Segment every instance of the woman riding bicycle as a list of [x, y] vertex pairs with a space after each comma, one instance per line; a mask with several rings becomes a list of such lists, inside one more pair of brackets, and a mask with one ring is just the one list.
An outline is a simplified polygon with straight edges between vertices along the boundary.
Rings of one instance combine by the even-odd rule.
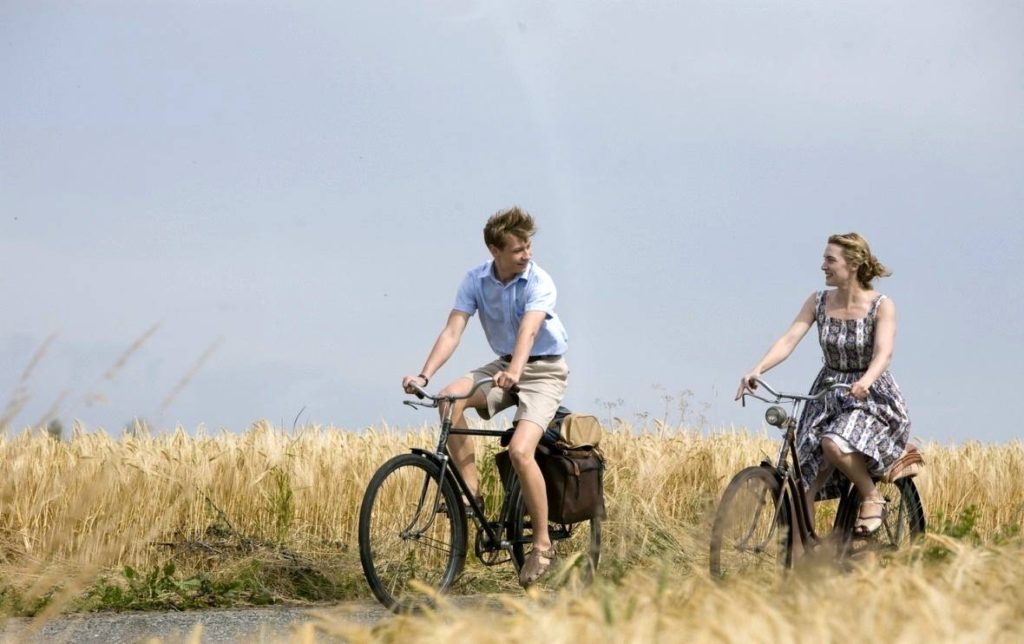
[[901, 391], [889, 371], [896, 331], [896, 311], [892, 300], [872, 289], [872, 280], [891, 274], [871, 252], [867, 241], [856, 233], [829, 236], [822, 264], [826, 285], [835, 289], [812, 293], [791, 325], [750, 372], [743, 376], [735, 399], [758, 386], [754, 379], [788, 358], [814, 322], [817, 326], [825, 363], [811, 387], [811, 395], [820, 392], [826, 377], [851, 386], [848, 390], [835, 390], [820, 400], [807, 403], [800, 418], [797, 447], [810, 508], [815, 500], [838, 497], [841, 482], [839, 471], [854, 483], [862, 500], [854, 534], [861, 537], [871, 536], [882, 526], [887, 511], [885, 498], [877, 491], [873, 478], [881, 476], [904, 453], [911, 425]]
[[[483, 378], [493, 378], [494, 386], [484, 385], [471, 398], [454, 403], [453, 427], [465, 429], [464, 409], [471, 406], [485, 419], [513, 405], [518, 405], [514, 419], [516, 430], [509, 446], [509, 454], [520, 481], [526, 505], [532, 519], [533, 548], [520, 570], [520, 584], [529, 586], [548, 570], [555, 556], [547, 526], [548, 509], [545, 482], [533, 456], [539, 440], [564, 398], [569, 370], [563, 357], [567, 347], [567, 332], [555, 312], [556, 288], [550, 276], [532, 261], [531, 241], [536, 229], [532, 216], [516, 207], [492, 215], [484, 229], [484, 239], [493, 259], [470, 270], [460, 285], [453, 310], [419, 374], [403, 378], [402, 387], [409, 393], [416, 393], [412, 385], [426, 386], [429, 380], [453, 354], [470, 317], [478, 311], [488, 341], [498, 358], [448, 385], [439, 395], [465, 395]], [[478, 475], [474, 461], [475, 449], [472, 437], [453, 434], [447, 442], [451, 458], [480, 505]], [[518, 390], [515, 398], [508, 392]]]

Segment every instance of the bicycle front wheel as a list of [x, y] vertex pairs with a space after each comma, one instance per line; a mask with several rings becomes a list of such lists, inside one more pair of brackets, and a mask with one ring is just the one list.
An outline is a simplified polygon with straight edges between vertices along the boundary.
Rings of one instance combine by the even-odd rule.
[[374, 594], [382, 604], [395, 610], [411, 609], [429, 602], [433, 592], [442, 592], [450, 586], [463, 567], [466, 556], [466, 522], [459, 496], [448, 481], [440, 481], [440, 468], [437, 463], [420, 454], [403, 454], [390, 459], [373, 476], [364, 495], [359, 518], [359, 551], [364, 574]]
[[791, 517], [787, 498], [775, 473], [764, 466], [748, 467], [738, 473], [727, 486], [717, 510], [712, 529], [710, 548], [710, 571], [712, 576], [722, 579], [748, 575], [769, 575], [774, 577], [779, 571], [792, 565]]
[[[580, 581], [588, 583], [594, 578], [600, 559], [602, 528], [602, 520], [599, 516], [570, 525], [548, 523], [548, 532], [560, 560], [573, 562], [571, 566], [563, 569], [563, 579], [573, 574], [577, 574]], [[525, 560], [527, 546], [533, 543], [533, 522], [517, 479], [508, 493], [509, 513], [509, 536], [517, 569], [521, 568]]]

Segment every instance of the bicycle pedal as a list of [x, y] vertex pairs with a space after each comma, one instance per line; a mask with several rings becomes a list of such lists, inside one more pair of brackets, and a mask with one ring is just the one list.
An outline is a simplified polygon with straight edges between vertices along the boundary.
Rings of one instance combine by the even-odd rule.
[[483, 565], [490, 566], [500, 565], [512, 561], [512, 557], [501, 551], [501, 554], [494, 552], [481, 554], [478, 558]]

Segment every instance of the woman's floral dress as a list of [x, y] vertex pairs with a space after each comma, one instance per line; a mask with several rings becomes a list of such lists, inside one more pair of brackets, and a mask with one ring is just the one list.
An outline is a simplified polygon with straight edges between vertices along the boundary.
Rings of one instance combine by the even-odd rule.
[[[886, 369], [870, 387], [866, 401], [857, 400], [846, 390], [835, 390], [819, 401], [809, 401], [801, 414], [797, 436], [797, 448], [805, 486], [810, 486], [820, 469], [826, 465], [821, 448], [821, 439], [827, 437], [832, 438], [844, 453], [860, 452], [866, 456], [869, 471], [874, 475], [881, 475], [902, 455], [908, 439], [911, 425], [901, 391], [890, 372]], [[830, 377], [841, 383], [852, 384], [858, 380], [869, 366], [873, 353], [875, 324], [878, 307], [886, 296], [880, 295], [874, 300], [866, 317], [853, 320], [838, 319], [827, 316], [825, 312], [826, 290], [817, 294], [816, 320], [825, 363], [809, 390], [812, 395], [819, 392], [825, 379]], [[818, 499], [835, 498], [841, 491], [845, 478], [836, 471], [819, 494]]]

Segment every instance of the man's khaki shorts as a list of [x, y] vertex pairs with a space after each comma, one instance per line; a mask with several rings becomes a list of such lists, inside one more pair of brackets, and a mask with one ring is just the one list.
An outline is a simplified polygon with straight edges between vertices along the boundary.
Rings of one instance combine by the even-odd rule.
[[[516, 396], [518, 400], [518, 407], [514, 417], [514, 422], [525, 420], [533, 422], [543, 430], [548, 426], [564, 397], [566, 389], [569, 370], [565, 359], [561, 356], [526, 363], [518, 383], [519, 391], [515, 394], [509, 394], [504, 390], [492, 385], [487, 385], [481, 388], [486, 397], [486, 408], [477, 408], [478, 414], [484, 419], [488, 419], [503, 410], [516, 404]], [[509, 363], [499, 358], [471, 372], [464, 377], [475, 382], [483, 378], [493, 376], [509, 367]]]

